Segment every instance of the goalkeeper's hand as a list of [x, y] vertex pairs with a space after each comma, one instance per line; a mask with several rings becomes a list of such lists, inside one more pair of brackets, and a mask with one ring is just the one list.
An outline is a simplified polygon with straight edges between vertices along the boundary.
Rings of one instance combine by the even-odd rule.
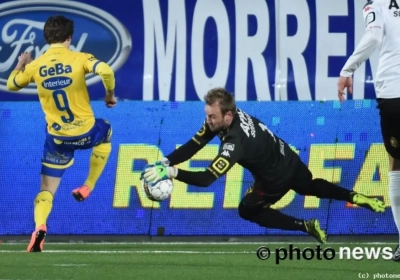
[[155, 164], [147, 165], [143, 171], [141, 175], [141, 179], [143, 179], [148, 183], [152, 185], [156, 184], [157, 183], [162, 180], [171, 179], [176, 177], [178, 172], [178, 168], [168, 166], [161, 162], [156, 162]]
[[143, 180], [144, 178], [144, 174], [147, 169], [156, 165], [160, 165], [160, 164], [166, 167], [169, 166], [170, 162], [167, 157], [166, 159], [165, 157], [157, 161], [153, 164], [148, 164], [146, 165], [141, 173], [140, 180]]
[[161, 164], [165, 166], [169, 166], [170, 162], [168, 159], [169, 158], [164, 158], [166, 157], [162, 158], [154, 163], [157, 164]]

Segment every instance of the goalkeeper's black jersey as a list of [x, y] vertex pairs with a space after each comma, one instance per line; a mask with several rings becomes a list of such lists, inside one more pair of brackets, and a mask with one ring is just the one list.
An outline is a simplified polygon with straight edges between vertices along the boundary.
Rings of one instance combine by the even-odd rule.
[[[249, 115], [238, 108], [237, 111], [229, 128], [218, 133], [212, 131], [205, 121], [200, 130], [183, 146], [167, 156], [173, 166], [188, 159], [216, 136], [220, 138], [221, 142], [218, 154], [206, 169], [214, 175], [214, 180], [227, 173], [233, 165], [237, 163], [251, 172], [255, 179], [268, 183], [278, 184], [285, 181], [284, 178], [297, 168], [298, 156], [284, 141], [275, 135], [258, 119]], [[189, 181], [186, 175], [180, 178], [178, 173], [178, 180], [186, 181], [195, 185], [208, 185], [199, 181], [204, 180], [200, 177]]]

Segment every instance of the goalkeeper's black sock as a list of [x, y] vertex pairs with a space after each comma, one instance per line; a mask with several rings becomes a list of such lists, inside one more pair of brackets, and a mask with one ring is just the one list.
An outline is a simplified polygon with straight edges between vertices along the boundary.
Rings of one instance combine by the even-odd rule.
[[343, 188], [323, 179], [313, 179], [312, 182], [311, 186], [308, 188], [307, 195], [310, 195], [315, 196], [319, 198], [323, 198], [339, 200], [343, 201], [352, 202], [352, 196], [354, 195], [350, 190]]
[[269, 228], [279, 229], [286, 230], [297, 230], [307, 232], [304, 221], [282, 213], [277, 210], [268, 208], [262, 210], [259, 214], [251, 218], [251, 221], [256, 223], [261, 226]]

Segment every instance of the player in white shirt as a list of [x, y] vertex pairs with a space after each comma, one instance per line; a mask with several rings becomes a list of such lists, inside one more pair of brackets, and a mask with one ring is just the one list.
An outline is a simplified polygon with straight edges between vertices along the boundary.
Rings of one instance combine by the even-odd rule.
[[[370, 57], [375, 50], [380, 49], [379, 65], [375, 81], [375, 88], [380, 116], [381, 132], [383, 137], [385, 148], [389, 156], [389, 194], [393, 216], [398, 230], [400, 233], [400, 122], [399, 124], [400, 116], [400, 0], [377, 0], [370, 1], [364, 6], [363, 13], [365, 21], [365, 33], [351, 56], [347, 61], [340, 73], [340, 77], [338, 81], [338, 96], [341, 103], [345, 98], [345, 88], [351, 95], [353, 83], [352, 80], [352, 75], [361, 64]], [[400, 249], [398, 245], [393, 255], [393, 261], [400, 261]]]

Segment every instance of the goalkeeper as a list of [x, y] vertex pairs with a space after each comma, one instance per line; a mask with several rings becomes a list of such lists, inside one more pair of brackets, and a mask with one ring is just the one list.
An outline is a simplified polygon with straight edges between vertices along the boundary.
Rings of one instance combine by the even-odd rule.
[[[363, 195], [335, 185], [323, 179], [314, 179], [310, 171], [295, 152], [281, 139], [275, 135], [259, 120], [236, 108], [234, 97], [221, 87], [210, 90], [204, 98], [205, 104], [206, 119], [201, 128], [190, 140], [160, 161], [146, 166], [141, 175], [146, 182], [154, 184], [163, 179], [173, 178], [187, 184], [202, 187], [208, 187], [217, 179], [227, 173], [236, 162], [250, 171], [255, 179], [253, 184], [245, 194], [240, 203], [238, 209], [240, 217], [263, 227], [285, 230], [305, 232], [314, 237], [321, 243], [325, 243], [327, 235], [320, 227], [319, 221], [315, 219], [305, 220], [292, 217], [270, 207], [278, 201], [291, 189], [301, 195], [307, 195], [344, 201], [364, 207], [376, 212], [385, 212], [384, 203], [376, 198], [369, 198]], [[206, 170], [199, 172], [186, 171], [173, 166], [189, 159], [216, 136], [221, 140], [219, 153]]]

